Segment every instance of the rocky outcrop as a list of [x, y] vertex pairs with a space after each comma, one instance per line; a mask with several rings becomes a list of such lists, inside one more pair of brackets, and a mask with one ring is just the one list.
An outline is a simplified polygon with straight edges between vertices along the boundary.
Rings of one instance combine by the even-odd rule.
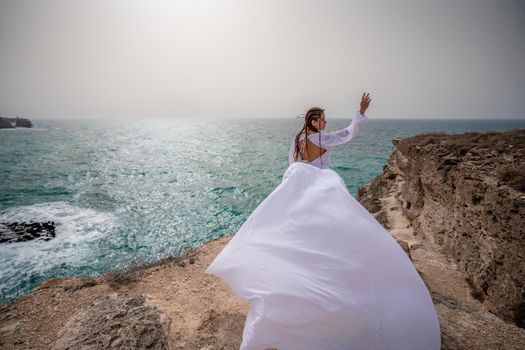
[[29, 128], [34, 127], [32, 123], [29, 119], [25, 118], [20, 118], [18, 117], [14, 118], [0, 117], [0, 129], [3, 128], [14, 128], [13, 124], [14, 122], [16, 127], [24, 127]]
[[6, 118], [0, 117], [0, 129], [9, 128], [13, 128], [13, 126], [11, 122]]
[[[519, 327], [525, 328], [525, 129], [507, 132], [469, 133], [457, 135], [435, 134], [424, 134], [393, 141], [395, 146], [387, 164], [383, 167], [383, 173], [358, 190], [358, 200], [386, 226], [399, 241], [408, 242], [410, 255], [420, 271], [427, 269], [429, 273], [421, 275], [436, 297], [434, 301], [444, 307], [452, 305], [470, 305], [462, 308], [467, 314], [489, 312], [495, 314], [506, 324], [512, 323]], [[440, 319], [446, 325], [451, 318], [444, 313]], [[469, 296], [464, 295], [463, 288], [470, 288]], [[472, 319], [480, 323], [483, 318], [479, 315]], [[421, 260], [415, 261], [413, 256], [419, 256]]]
[[19, 118], [17, 117], [15, 121], [15, 126], [18, 127], [25, 127], [30, 128], [34, 125], [32, 123], [29, 119], [23, 118]]
[[83, 349], [90, 350], [127, 349], [131, 350], [138, 349], [169, 350], [168, 337], [170, 318], [159, 311], [157, 307], [149, 303], [143, 295], [127, 296], [110, 293], [99, 297], [87, 307], [76, 314], [65, 324], [58, 334], [58, 338], [52, 350]]

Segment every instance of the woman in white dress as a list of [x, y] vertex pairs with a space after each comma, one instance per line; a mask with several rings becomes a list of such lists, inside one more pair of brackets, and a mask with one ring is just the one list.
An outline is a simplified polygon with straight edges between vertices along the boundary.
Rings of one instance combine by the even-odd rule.
[[440, 327], [433, 303], [428, 290], [405, 252], [375, 218], [350, 195], [341, 176], [329, 168], [331, 150], [354, 139], [368, 119], [364, 114], [370, 102], [370, 95], [363, 94], [359, 110], [348, 127], [332, 132], [324, 132], [326, 121], [323, 108], [313, 107], [306, 113], [303, 128], [292, 141], [289, 158], [290, 164], [283, 176], [282, 181], [253, 212], [205, 272], [221, 277], [238, 296], [251, 302], [244, 328], [241, 350], [260, 350], [268, 348], [283, 350], [361, 350], [369, 349], [416, 350], [440, 350]]

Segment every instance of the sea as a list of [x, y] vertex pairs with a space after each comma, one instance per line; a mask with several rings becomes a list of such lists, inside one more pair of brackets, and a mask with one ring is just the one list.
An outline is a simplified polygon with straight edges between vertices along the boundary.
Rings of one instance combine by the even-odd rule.
[[[0, 244], [0, 294], [4, 302], [27, 293], [46, 280], [64, 276], [92, 276], [108, 271], [153, 262], [198, 246], [213, 238], [234, 235], [250, 214], [280, 182], [288, 164], [288, 154], [292, 139], [302, 125], [301, 119], [251, 119], [207, 120], [177, 119], [111, 120], [34, 120], [35, 128], [0, 129], [0, 222], [31, 221], [55, 221], [57, 235], [53, 240]], [[344, 180], [350, 193], [355, 196], [359, 187], [380, 174], [393, 148], [392, 140], [422, 133], [435, 132], [454, 134], [470, 131], [500, 131], [525, 128], [525, 120], [419, 119], [388, 119], [370, 118], [359, 137], [332, 152], [332, 167]], [[328, 131], [346, 127], [350, 120], [330, 119], [327, 126]]]

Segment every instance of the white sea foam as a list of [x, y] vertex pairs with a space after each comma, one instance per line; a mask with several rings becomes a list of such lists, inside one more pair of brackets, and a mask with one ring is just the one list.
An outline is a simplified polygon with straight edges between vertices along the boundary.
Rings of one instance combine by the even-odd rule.
[[14, 127], [12, 128], [8, 128], [0, 129], [0, 130], [11, 131], [25, 130], [40, 131], [45, 131], [49, 130], [46, 128], [34, 127], [30, 128], [22, 127]]
[[[62, 202], [48, 202], [28, 206], [16, 207], [11, 208], [0, 214], [0, 222], [29, 221], [41, 222], [54, 221], [56, 228], [56, 238], [45, 243], [49, 245], [59, 245], [65, 243], [75, 243], [88, 240], [95, 239], [105, 232], [112, 231], [117, 223], [114, 215], [98, 211], [92, 209], [75, 206]], [[10, 244], [10, 246], [26, 246], [32, 242], [22, 242], [17, 244]], [[43, 242], [36, 241], [37, 246]]]
[[87, 261], [97, 258], [92, 242], [111, 233], [118, 227], [118, 221], [115, 215], [86, 208], [79, 207], [62, 202], [50, 202], [11, 208], [0, 214], [0, 222], [31, 221], [40, 222], [55, 221], [56, 237], [49, 241], [35, 241], [0, 244], [0, 289], [11, 290], [23, 280], [28, 280], [32, 276], [44, 274], [51, 269], [67, 266], [72, 267], [85, 265]]

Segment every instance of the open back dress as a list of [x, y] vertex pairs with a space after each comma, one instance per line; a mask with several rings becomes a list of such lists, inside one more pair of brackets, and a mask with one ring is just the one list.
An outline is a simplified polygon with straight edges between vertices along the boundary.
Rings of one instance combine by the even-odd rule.
[[358, 135], [368, 118], [358, 113], [347, 128], [331, 132], [322, 131], [308, 136], [310, 141], [326, 150], [320, 157], [309, 162], [300, 157], [294, 160], [295, 139], [291, 143], [289, 164], [280, 183], [257, 207], [207, 269], [206, 272], [222, 278], [238, 296], [251, 302], [244, 328], [241, 350], [260, 350], [268, 348], [283, 350], [439, 350], [441, 344], [439, 323], [429, 291], [407, 255], [387, 230], [349, 193], [343, 180], [336, 172], [330, 169], [330, 153], [334, 148], [346, 144]]

